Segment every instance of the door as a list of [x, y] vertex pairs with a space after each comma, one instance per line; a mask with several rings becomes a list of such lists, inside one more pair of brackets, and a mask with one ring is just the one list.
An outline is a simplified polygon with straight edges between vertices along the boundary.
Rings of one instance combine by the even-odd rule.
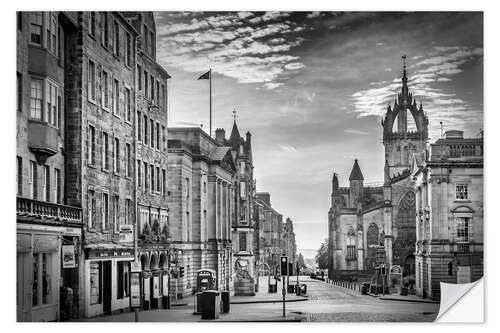
[[111, 313], [111, 300], [112, 294], [111, 296], [112, 286], [112, 268], [111, 261], [103, 261], [103, 286], [102, 290], [103, 294], [103, 313], [107, 314]]

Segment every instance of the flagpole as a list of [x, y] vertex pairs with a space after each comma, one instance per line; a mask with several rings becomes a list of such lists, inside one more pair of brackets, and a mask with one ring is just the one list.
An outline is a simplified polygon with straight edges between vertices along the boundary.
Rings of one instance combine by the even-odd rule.
[[211, 82], [212, 80], [211, 68], [209, 71], [209, 86], [210, 104], [210, 137], [212, 137], [212, 86]]

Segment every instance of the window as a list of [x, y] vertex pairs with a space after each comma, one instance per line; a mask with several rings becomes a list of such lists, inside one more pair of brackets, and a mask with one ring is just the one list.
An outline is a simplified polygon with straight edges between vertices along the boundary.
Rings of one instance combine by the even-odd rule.
[[98, 304], [102, 304], [101, 297], [101, 289], [102, 267], [102, 262], [91, 262], [90, 265], [90, 305]]
[[87, 204], [88, 212], [88, 222], [87, 224], [89, 229], [91, 229], [94, 227], [96, 212], [96, 207], [95, 192], [92, 190], [88, 190]]
[[137, 141], [140, 142], [142, 141], [142, 132], [141, 121], [142, 117], [140, 111], [137, 111]]
[[152, 194], [154, 192], [155, 184], [155, 179], [154, 166], [152, 165], [150, 165], [150, 179], [151, 177], [150, 186], [150, 190]]
[[52, 289], [52, 278], [51, 274], [52, 268], [52, 255], [49, 253], [33, 253], [33, 269], [32, 302], [33, 307], [52, 303], [51, 295]]
[[49, 12], [45, 14], [46, 22], [45, 21], [46, 29], [46, 48], [52, 53], [57, 56], [57, 44], [58, 40], [57, 35], [58, 25], [57, 18], [54, 13], [50, 12]]
[[144, 191], [148, 192], [148, 181], [149, 183], [148, 176], [148, 166], [146, 162], [143, 162], [144, 176]]
[[109, 74], [105, 71], [102, 72], [103, 76], [102, 88], [103, 98], [103, 107], [105, 108], [109, 108], [110, 104], [109, 99], [109, 89], [110, 85], [109, 78]]
[[22, 74], [18, 72], [16, 73], [17, 85], [17, 110], [20, 112], [22, 112], [22, 94], [23, 90], [22, 85]]
[[159, 105], [160, 103], [160, 84], [158, 80], [156, 82], [156, 104]]
[[141, 91], [142, 89], [142, 69], [141, 65], [138, 64], [137, 67], [137, 74], [138, 90]]
[[89, 13], [89, 34], [94, 37], [96, 36], [96, 13], [92, 11], [92, 12]]
[[17, 187], [17, 194], [18, 196], [22, 196], [22, 176], [23, 178], [22, 171], [22, 158], [19, 156], [17, 156], [17, 171], [16, 175]]
[[107, 170], [109, 170], [109, 143], [108, 134], [104, 132], [102, 134], [102, 167]]
[[145, 50], [149, 50], [148, 35], [148, 29], [145, 24], [143, 30], [143, 49]]
[[129, 291], [129, 281], [130, 263], [128, 262], [122, 261], [118, 261], [117, 264], [117, 299], [123, 299], [124, 297], [128, 297]]
[[164, 197], [166, 197], [166, 180], [167, 182], [166, 175], [166, 170], [164, 169], [162, 169], [162, 192]]
[[456, 199], [459, 200], [468, 200], [468, 185], [466, 184], [456, 184]]
[[113, 207], [113, 230], [118, 231], [119, 231], [119, 224], [120, 226], [119, 217], [119, 196], [115, 195], [114, 194], [112, 203]]
[[114, 24], [114, 30], [115, 34], [114, 43], [114, 54], [118, 56], [120, 55], [120, 40], [119, 35], [120, 37], [119, 25], [117, 21], [115, 21]]
[[57, 99], [58, 93], [58, 89], [56, 85], [49, 81], [46, 81], [46, 101], [45, 118], [44, 120], [48, 123], [57, 127], [58, 121]]
[[30, 161], [29, 179], [30, 191], [30, 198], [33, 199], [37, 199], [37, 165], [35, 161]]
[[160, 168], [158, 167], [156, 167], [156, 190], [159, 194], [160, 190]]
[[154, 78], [151, 74], [150, 77], [150, 98], [153, 102], [155, 99], [154, 86], [154, 82], [155, 82]]
[[116, 79], [114, 79], [113, 84], [113, 97], [112, 95], [113, 101], [113, 113], [118, 116], [120, 115], [119, 108], [119, 81]]
[[247, 232], [240, 232], [239, 235], [239, 251], [247, 251]]
[[30, 43], [37, 45], [42, 46], [42, 40], [43, 22], [43, 18], [42, 13], [38, 12], [34, 12], [30, 13]]
[[450, 262], [448, 264], [448, 276], [453, 276], [453, 264], [454, 263]]
[[240, 197], [242, 198], [246, 198], [246, 182], [240, 182]]
[[54, 188], [54, 202], [60, 204], [61, 204], [61, 172], [60, 170], [56, 168], [55, 170], [55, 174], [54, 181], [55, 181]]
[[42, 115], [43, 91], [43, 82], [41, 79], [31, 78], [31, 88], [30, 111], [30, 118], [41, 120]]
[[102, 193], [102, 229], [105, 230], [109, 230], [109, 197], [107, 193]]
[[23, 15], [22, 17], [22, 12], [18, 11], [17, 14], [17, 29], [20, 31], [22, 31], [22, 26], [23, 22], [22, 19]]
[[148, 85], [148, 74], [146, 70], [144, 70], [144, 97], [147, 98], [148, 98], [148, 92], [149, 94]]
[[[132, 50], [131, 52], [132, 47], [131, 43], [132, 43], [130, 34], [128, 33], [126, 33], [126, 41], [125, 60], [125, 64], [129, 67], [131, 66]], [[139, 72], [140, 74], [140, 71]]]
[[159, 123], [156, 123], [156, 149], [160, 150], [160, 127]]
[[151, 55], [153, 54], [154, 37], [153, 33], [151, 30], [149, 33], [149, 46], [148, 50]]
[[346, 246], [346, 259], [349, 260], [355, 259], [357, 258], [355, 240], [355, 233], [352, 229], [347, 235]]
[[95, 150], [95, 129], [93, 126], [89, 126], [88, 139], [88, 160], [90, 164], [95, 165], [96, 161]]
[[470, 218], [468, 217], [459, 217], [455, 219], [457, 231], [456, 240], [457, 243], [468, 243], [469, 241], [469, 222]]
[[88, 62], [88, 95], [89, 99], [95, 102], [96, 100], [96, 67], [94, 62], [90, 60]]
[[139, 188], [142, 187], [142, 164], [140, 160], [137, 160], [137, 185]]
[[124, 103], [125, 111], [124, 109], [125, 115], [125, 119], [127, 122], [131, 122], [131, 102], [130, 89], [126, 88], [125, 87], [124, 94]]
[[165, 126], [162, 126], [162, 143], [163, 151], [166, 152], [166, 130]]
[[101, 16], [103, 20], [102, 25], [102, 33], [101, 37], [103, 46], [107, 48], [109, 45], [109, 34], [108, 36], [109, 30], [109, 21], [108, 14], [104, 12]]
[[155, 127], [154, 120], [152, 119], [150, 119], [150, 144], [153, 149], [154, 147], [154, 133]]
[[131, 224], [131, 218], [132, 204], [131, 199], [126, 199], [126, 205], [125, 220], [125, 224]]
[[115, 136], [114, 143], [114, 152], [113, 165], [113, 169], [115, 173], [119, 173], [120, 171], [120, 147], [119, 138], [116, 138]]
[[166, 108], [166, 93], [165, 86], [166, 85], [162, 84], [162, 89], [161, 87], [162, 95], [162, 99], [161, 103], [162, 108]]
[[132, 173], [131, 152], [131, 146], [128, 142], [126, 145], [126, 175], [127, 177], [131, 177]]
[[50, 200], [50, 167], [46, 165], [43, 166], [42, 183], [42, 201], [46, 201], [49, 202]]
[[144, 115], [144, 123], [143, 125], [144, 129], [144, 133], [143, 142], [146, 146], [148, 143], [148, 126], [147, 115]]
[[244, 161], [240, 161], [240, 172], [242, 175], [245, 174], [245, 163]]

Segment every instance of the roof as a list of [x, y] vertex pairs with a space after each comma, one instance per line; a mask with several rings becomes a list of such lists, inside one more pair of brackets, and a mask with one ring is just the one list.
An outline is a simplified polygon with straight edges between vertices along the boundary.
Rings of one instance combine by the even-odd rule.
[[240, 140], [241, 138], [239, 131], [237, 127], [236, 122], [234, 122], [233, 126], [229, 140], [230, 141], [234, 143]]
[[210, 152], [209, 158], [213, 160], [219, 161], [222, 160], [227, 153], [231, 148], [229, 147], [216, 147], [215, 149]]
[[349, 178], [350, 181], [355, 180], [364, 180], [362, 173], [358, 164], [358, 160], [356, 158]]

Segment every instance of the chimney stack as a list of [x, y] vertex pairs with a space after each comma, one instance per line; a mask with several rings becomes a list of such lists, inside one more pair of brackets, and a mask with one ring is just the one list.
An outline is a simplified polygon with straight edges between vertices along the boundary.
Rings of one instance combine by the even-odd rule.
[[224, 145], [225, 141], [225, 130], [222, 128], [217, 128], [215, 132], [215, 133], [216, 138], [215, 139], [218, 144], [223, 145]]

